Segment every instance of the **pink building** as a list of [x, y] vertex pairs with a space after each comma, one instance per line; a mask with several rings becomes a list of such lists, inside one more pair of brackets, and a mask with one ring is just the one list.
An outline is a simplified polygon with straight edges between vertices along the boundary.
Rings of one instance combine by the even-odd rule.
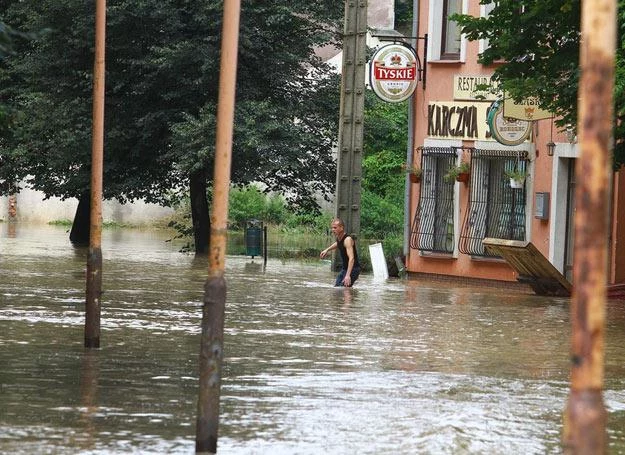
[[[456, 24], [446, 18], [457, 11], [479, 17], [488, 14], [488, 9], [477, 0], [416, 0], [418, 5], [417, 35], [427, 35], [427, 78], [425, 88], [420, 83], [414, 94], [414, 134], [413, 161], [423, 172], [420, 182], [411, 184], [409, 195], [410, 224], [410, 244], [406, 270], [413, 275], [438, 275], [491, 280], [517, 281], [517, 274], [506, 261], [489, 253], [481, 242], [485, 237], [529, 241], [565, 276], [571, 281], [575, 177], [574, 170], [579, 151], [575, 138], [557, 130], [549, 118], [528, 123], [531, 129], [528, 137], [516, 145], [506, 145], [494, 139], [486, 120], [496, 95], [475, 91], [477, 84], [489, 83], [494, 69], [477, 63], [478, 53], [489, 43], [467, 40], [460, 34]], [[620, 208], [625, 197], [625, 175], [615, 173], [613, 194], [609, 284], [625, 282], [625, 228], [625, 213]], [[462, 162], [470, 164], [470, 174], [467, 182], [447, 182], [446, 175], [451, 167]], [[526, 172], [526, 178], [520, 188], [513, 188], [506, 174], [513, 170]], [[523, 127], [513, 121], [503, 126], [504, 134]], [[505, 106], [509, 113], [513, 107], [533, 112], [531, 104], [524, 106]], [[419, 58], [424, 61], [423, 39], [417, 45]]]

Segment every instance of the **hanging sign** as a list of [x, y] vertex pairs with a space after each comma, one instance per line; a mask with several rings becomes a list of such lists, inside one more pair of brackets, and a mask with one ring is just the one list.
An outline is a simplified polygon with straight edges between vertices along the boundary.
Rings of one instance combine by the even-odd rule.
[[453, 96], [454, 100], [461, 100], [474, 101], [478, 100], [485, 101], [494, 101], [500, 97], [499, 83], [493, 80], [491, 75], [460, 75], [454, 75], [453, 90]]
[[512, 118], [521, 120], [532, 121], [551, 118], [554, 117], [552, 113], [539, 107], [539, 104], [537, 99], [533, 97], [528, 97], [517, 103], [511, 97], [505, 97], [503, 104], [503, 110], [505, 118]]
[[403, 101], [409, 98], [415, 90], [418, 81], [417, 79], [418, 61], [417, 57], [411, 48], [398, 44], [389, 44], [378, 49], [372, 57], [370, 65], [370, 80], [371, 86], [375, 94], [383, 100], [388, 102], [395, 103]]
[[479, 140], [492, 140], [490, 133], [484, 120], [488, 114], [489, 104], [482, 102], [453, 102], [431, 101], [428, 106], [427, 136], [431, 138], [444, 139]]
[[510, 118], [504, 116], [503, 103], [499, 100], [494, 102], [491, 106], [487, 116], [487, 121], [492, 137], [498, 142], [505, 145], [512, 146], [518, 145], [522, 143], [528, 138], [531, 131], [532, 122], [528, 121]]

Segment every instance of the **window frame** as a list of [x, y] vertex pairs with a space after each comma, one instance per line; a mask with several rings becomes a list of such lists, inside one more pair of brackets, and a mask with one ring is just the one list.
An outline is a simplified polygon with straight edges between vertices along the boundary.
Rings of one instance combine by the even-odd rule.
[[458, 44], [458, 52], [448, 52], [446, 47], [447, 43], [447, 34], [450, 20], [448, 19], [449, 15], [448, 9], [450, 1], [457, 1], [459, 5], [461, 12], [462, 10], [462, 0], [443, 0], [442, 10], [441, 31], [441, 47], [440, 54], [442, 60], [459, 60], [462, 44], [462, 35], [459, 29], [457, 34], [460, 41]]
[[[447, 0], [443, 1], [439, 0], [429, 0], [428, 31], [428, 63], [445, 62], [466, 62], [466, 39], [463, 34], [460, 34], [460, 50], [458, 54], [447, 54], [443, 53], [444, 42], [443, 39], [446, 33], [443, 25], [444, 17], [447, 6]], [[460, 13], [466, 14], [468, 7], [468, 0], [460, 0]]]

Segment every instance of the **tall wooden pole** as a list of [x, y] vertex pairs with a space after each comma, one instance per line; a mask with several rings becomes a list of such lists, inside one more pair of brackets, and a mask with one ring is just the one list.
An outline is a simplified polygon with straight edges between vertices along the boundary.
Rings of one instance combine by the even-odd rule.
[[105, 38], [106, 16], [106, 0], [96, 0], [95, 30], [95, 52], [93, 86], [93, 110], [92, 143], [90, 226], [90, 234], [87, 264], [86, 293], [86, 311], [84, 344], [86, 348], [100, 348], [100, 321], [102, 285], [102, 258], [101, 243], [102, 221], [102, 184], [103, 162], [104, 126], [105, 72]]
[[576, 169], [576, 195], [575, 232], [572, 307], [572, 354], [571, 387], [564, 423], [564, 443], [566, 453], [581, 455], [601, 455], [607, 453], [606, 423], [607, 417], [602, 395], [604, 372], [604, 338], [608, 250], [609, 204], [612, 159], [611, 155], [613, 124], [613, 99], [615, 50], [616, 38], [616, 0], [583, 0], [582, 5], [580, 61], [581, 73], [579, 92], [579, 112], [578, 135], [581, 152]]
[[217, 121], [213, 197], [211, 216], [211, 232], [209, 252], [209, 272], [205, 285], [199, 367], [200, 384], [196, 428], [196, 453], [216, 453], [218, 436], [220, 391], [223, 354], [223, 340], [226, 294], [226, 283], [224, 275], [227, 238], [227, 222], [235, 98], [238, 42], [240, 11], [240, 0], [225, 0], [224, 5]]

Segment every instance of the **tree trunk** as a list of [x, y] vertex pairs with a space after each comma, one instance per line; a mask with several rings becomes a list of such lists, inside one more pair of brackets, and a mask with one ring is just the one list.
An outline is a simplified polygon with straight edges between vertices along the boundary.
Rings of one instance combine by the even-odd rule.
[[70, 233], [70, 241], [76, 246], [88, 246], [90, 237], [90, 191], [86, 191], [81, 194]]
[[209, 236], [210, 225], [208, 203], [206, 194], [207, 192], [207, 187], [206, 168], [199, 171], [193, 172], [190, 176], [190, 189], [191, 211], [193, 227], [195, 248], [196, 255], [204, 255], [208, 254]]

